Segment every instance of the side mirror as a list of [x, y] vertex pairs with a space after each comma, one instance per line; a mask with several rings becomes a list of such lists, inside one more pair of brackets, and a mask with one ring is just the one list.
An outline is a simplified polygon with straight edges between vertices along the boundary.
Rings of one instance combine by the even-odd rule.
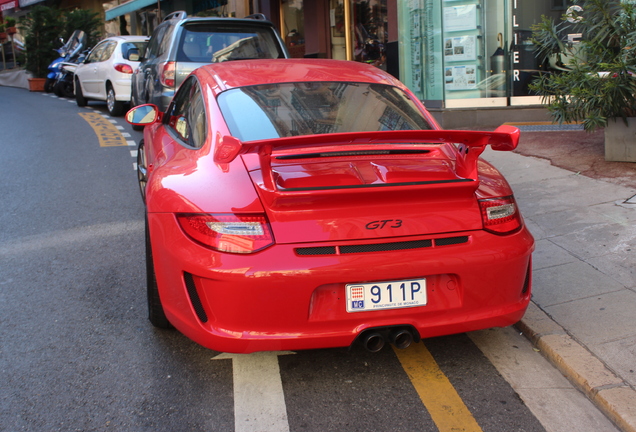
[[128, 111], [125, 118], [127, 122], [133, 125], [146, 125], [154, 123], [162, 118], [157, 106], [150, 104], [145, 104], [133, 108]]

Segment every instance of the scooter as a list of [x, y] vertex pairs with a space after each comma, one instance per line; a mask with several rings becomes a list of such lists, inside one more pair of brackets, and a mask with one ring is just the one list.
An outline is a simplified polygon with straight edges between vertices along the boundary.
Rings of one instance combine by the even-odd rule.
[[77, 29], [71, 36], [66, 46], [66, 54], [64, 60], [58, 63], [59, 71], [56, 76], [53, 86], [53, 90], [57, 96], [70, 98], [74, 97], [74, 90], [73, 86], [74, 74], [74, 69], [84, 58], [86, 54], [83, 50], [85, 48], [87, 38], [85, 32]]
[[54, 50], [58, 52], [59, 57], [52, 62], [48, 67], [48, 71], [45, 82], [44, 87], [45, 92], [49, 93], [53, 91], [54, 86], [58, 78], [58, 76], [61, 72], [61, 62], [65, 61], [66, 51], [66, 45], [61, 37], [59, 40], [64, 45]]

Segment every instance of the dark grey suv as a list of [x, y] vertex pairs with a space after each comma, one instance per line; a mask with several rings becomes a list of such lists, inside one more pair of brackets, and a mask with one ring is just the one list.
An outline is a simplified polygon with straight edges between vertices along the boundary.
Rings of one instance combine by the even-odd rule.
[[288, 54], [280, 37], [271, 22], [267, 21], [263, 15], [253, 15], [243, 19], [203, 17], [188, 17], [184, 11], [170, 13], [153, 32], [146, 51], [137, 70], [132, 75], [131, 106], [149, 103], [157, 105], [161, 111], [165, 111], [178, 87], [193, 70], [205, 64], [230, 60], [287, 58]]

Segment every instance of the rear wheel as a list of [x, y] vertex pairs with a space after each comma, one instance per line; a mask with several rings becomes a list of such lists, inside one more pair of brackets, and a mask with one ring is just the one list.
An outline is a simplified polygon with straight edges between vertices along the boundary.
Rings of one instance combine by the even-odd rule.
[[80, 83], [78, 79], [76, 79], [75, 82], [75, 95], [77, 106], [81, 107], [85, 107], [87, 104], [87, 100], [84, 98]]
[[50, 93], [54, 90], [53, 89], [55, 83], [55, 79], [50, 78], [46, 78], [46, 80], [44, 86], [44, 90], [46, 93]]
[[146, 215], [145, 228], [146, 265], [147, 286], [148, 316], [152, 325], [158, 328], [167, 329], [174, 328], [172, 326], [166, 317], [161, 302], [156, 279], [151, 247], [148, 223], [148, 219]]
[[69, 98], [73, 98], [74, 96], [73, 82], [72, 79], [71, 79], [66, 78], [59, 82], [61, 92], [63, 97]]
[[56, 81], [56, 82], [53, 87], [53, 91], [55, 95], [59, 97], [63, 97], [64, 95], [62, 89], [62, 83], [64, 83], [60, 80]]
[[112, 85], [109, 84], [107, 87], [107, 108], [111, 116], [121, 116], [124, 112], [124, 102], [116, 100], [116, 95]]

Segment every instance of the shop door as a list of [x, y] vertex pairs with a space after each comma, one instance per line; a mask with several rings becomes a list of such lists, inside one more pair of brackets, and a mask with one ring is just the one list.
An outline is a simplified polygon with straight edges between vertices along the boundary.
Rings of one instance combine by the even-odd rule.
[[510, 36], [508, 18], [509, 0], [472, 0], [464, 1], [444, 0], [442, 9], [443, 35], [443, 65], [445, 106], [449, 108], [470, 107], [507, 106], [510, 89], [510, 52], [507, 48]]

